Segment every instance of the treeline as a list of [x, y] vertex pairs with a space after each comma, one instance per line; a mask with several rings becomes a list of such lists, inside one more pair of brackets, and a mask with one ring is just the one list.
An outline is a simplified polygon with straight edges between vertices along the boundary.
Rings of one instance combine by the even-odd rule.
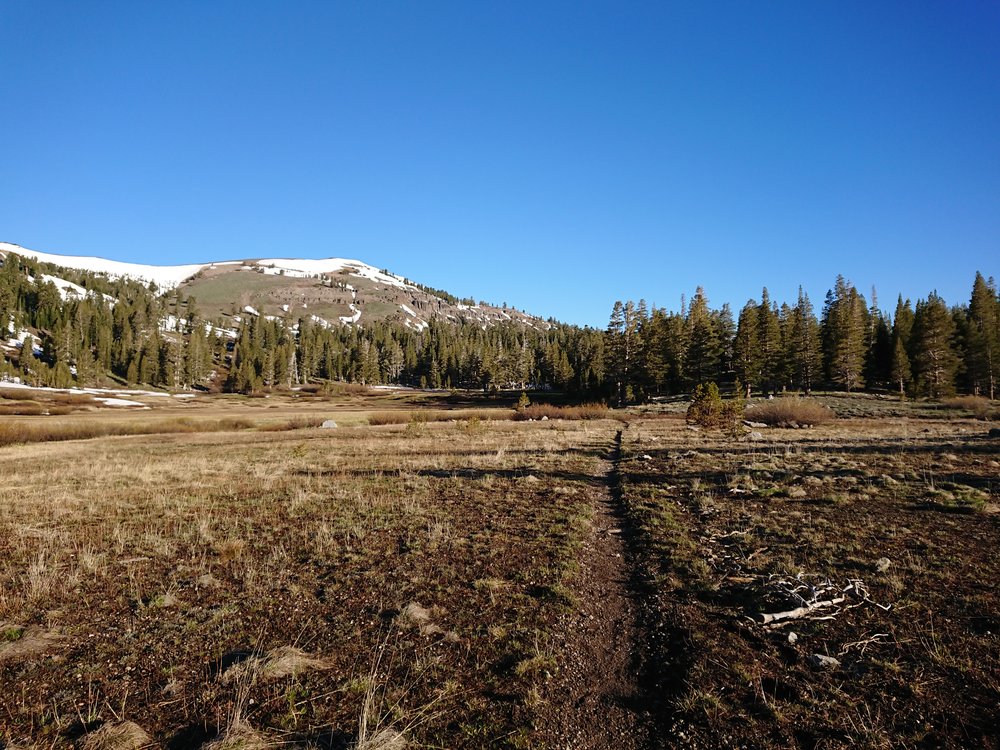
[[[550, 388], [589, 399], [602, 398], [621, 404], [687, 392], [700, 383], [740, 383], [748, 394], [793, 390], [807, 393], [818, 388], [883, 391], [939, 397], [958, 391], [995, 397], [1000, 344], [1000, 303], [995, 282], [977, 273], [968, 304], [949, 307], [935, 292], [913, 304], [900, 297], [891, 316], [880, 309], [873, 291], [870, 302], [848, 281], [839, 276], [818, 314], [803, 290], [792, 304], [773, 302], [766, 289], [735, 315], [728, 305], [713, 310], [702, 288], [679, 312], [647, 308], [646, 303], [616, 302], [606, 331], [553, 323], [533, 327], [512, 321], [484, 327], [478, 322], [448, 322], [434, 318], [423, 331], [384, 321], [352, 326], [326, 324], [311, 317], [298, 320], [244, 315], [235, 332], [222, 319], [208, 320], [199, 311], [196, 300], [176, 291], [160, 294], [154, 285], [55, 267], [10, 253], [0, 267], [0, 328], [6, 320], [6, 336], [25, 341], [18, 349], [9, 344], [0, 372], [38, 386], [121, 384], [250, 392], [327, 380], [437, 388], [503, 389]], [[82, 294], [64, 296], [48, 276], [59, 277], [82, 287]]]
[[879, 308], [874, 290], [869, 303], [848, 280], [838, 276], [817, 317], [808, 295], [800, 289], [794, 304], [773, 302], [765, 287], [759, 300], [748, 300], [735, 320], [729, 305], [713, 311], [701, 287], [679, 313], [647, 308], [644, 302], [615, 303], [606, 333], [608, 392], [617, 403], [631, 403], [662, 395], [684, 392], [703, 382], [740, 383], [746, 394], [793, 390], [808, 393], [817, 388], [886, 391], [937, 398], [960, 391], [994, 398], [1000, 361], [1000, 303], [995, 282], [977, 273], [968, 304], [950, 307], [934, 292], [914, 304], [900, 297], [891, 316]]
[[418, 332], [397, 324], [376, 322], [363, 326], [325, 326], [305, 317], [291, 328], [283, 321], [250, 317], [241, 322], [226, 388], [243, 393], [269, 387], [322, 380], [339, 380], [368, 384], [398, 384], [429, 388], [462, 388], [492, 390], [511, 388], [549, 387], [575, 394], [600, 394], [604, 381], [603, 358], [604, 332], [561, 325], [541, 330], [509, 321], [486, 327], [473, 323], [449, 323], [433, 319], [426, 330]]
[[[401, 384], [419, 387], [491, 389], [549, 387], [572, 393], [600, 395], [603, 384], [603, 331], [553, 324], [537, 329], [510, 321], [484, 328], [478, 322], [450, 323], [432, 319], [427, 329], [419, 332], [399, 324], [376, 322], [362, 326], [325, 325], [310, 317], [296, 320], [243, 315], [237, 331], [227, 331], [223, 319], [208, 321], [199, 312], [196, 299], [175, 292], [159, 295], [154, 285], [51, 266], [10, 253], [0, 267], [0, 321], [7, 321], [7, 334], [25, 341], [0, 362], [0, 373], [31, 384], [56, 387], [103, 384], [143, 385], [167, 388], [205, 388], [246, 393], [273, 387], [286, 387], [323, 380], [342, 380], [367, 384]], [[84, 294], [63, 296], [47, 274], [82, 286]]]

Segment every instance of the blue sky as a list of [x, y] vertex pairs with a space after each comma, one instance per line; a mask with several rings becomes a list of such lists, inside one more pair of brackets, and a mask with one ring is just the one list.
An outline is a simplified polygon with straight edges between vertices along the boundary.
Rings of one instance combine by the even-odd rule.
[[866, 293], [875, 284], [883, 308], [892, 308], [897, 293], [920, 298], [935, 289], [951, 303], [967, 301], [975, 272], [1000, 275], [1000, 9], [996, 2], [655, 3], [457, 2], [56, 2], [14, 0], [0, 4], [0, 166], [0, 239], [38, 250], [162, 264], [251, 257], [356, 257], [430, 285], [580, 324], [605, 326], [614, 299], [640, 298], [671, 309], [702, 284], [712, 304], [740, 306], [767, 284], [773, 299], [792, 301], [801, 282], [818, 308], [839, 272]]

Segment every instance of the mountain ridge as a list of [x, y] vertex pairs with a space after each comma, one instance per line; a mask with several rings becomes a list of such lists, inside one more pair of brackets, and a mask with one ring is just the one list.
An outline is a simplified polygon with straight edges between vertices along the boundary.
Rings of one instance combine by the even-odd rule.
[[[142, 264], [90, 256], [64, 255], [33, 250], [10, 242], [0, 242], [0, 255], [11, 253], [63, 268], [154, 284], [161, 295], [176, 291], [178, 296], [195, 297], [206, 314], [236, 323], [247, 313], [291, 320], [307, 317], [321, 325], [362, 325], [376, 321], [394, 322], [417, 331], [425, 330], [433, 319], [454, 323], [471, 322], [486, 326], [509, 321], [544, 330], [552, 323], [519, 310], [459, 298], [357, 259], [334, 257], [317, 259], [299, 258], [254, 258], [171, 265]], [[82, 292], [78, 286], [64, 281], [60, 294]]]

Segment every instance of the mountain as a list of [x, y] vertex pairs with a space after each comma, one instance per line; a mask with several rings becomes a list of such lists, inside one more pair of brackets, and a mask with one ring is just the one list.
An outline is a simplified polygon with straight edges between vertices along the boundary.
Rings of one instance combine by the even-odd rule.
[[[324, 327], [366, 325], [377, 321], [395, 323], [415, 331], [425, 330], [431, 320], [487, 326], [510, 321], [541, 330], [549, 329], [550, 323], [517, 310], [459, 298], [357, 260], [341, 258], [313, 259], [275, 258], [218, 261], [195, 264], [163, 266], [128, 263], [95, 257], [61, 255], [30, 250], [11, 243], [0, 243], [0, 256], [12, 253], [64, 268], [155, 284], [159, 292], [174, 290], [184, 298], [194, 297], [204, 316], [233, 329], [246, 314], [285, 319], [293, 323], [304, 317]], [[65, 294], [86, 294], [79, 285], [50, 274], [65, 299]]]

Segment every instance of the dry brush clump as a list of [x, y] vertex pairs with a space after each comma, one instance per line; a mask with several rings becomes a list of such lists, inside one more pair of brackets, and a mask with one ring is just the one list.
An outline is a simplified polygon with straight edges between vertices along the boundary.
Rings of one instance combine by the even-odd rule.
[[516, 421], [539, 420], [544, 419], [583, 420], [595, 420], [608, 418], [609, 412], [607, 405], [599, 403], [591, 403], [573, 406], [559, 406], [547, 404], [533, 404], [517, 411], [512, 418]]
[[[0, 424], [0, 446], [20, 444], [64, 441], [116, 436], [139, 436], [143, 435], [212, 432], [222, 432], [248, 430], [258, 426], [254, 420], [238, 417], [215, 419], [195, 419], [182, 417], [145, 422], [135, 421], [112, 422], [88, 419], [73, 422], [23, 421]], [[277, 423], [264, 424], [259, 429], [263, 431], [284, 431], [317, 427], [322, 423], [323, 419], [300, 417]]]
[[375, 412], [369, 415], [368, 424], [373, 426], [441, 422], [476, 419], [481, 421], [496, 420], [510, 420], [512, 412], [506, 409], [476, 409], [434, 410], [422, 409], [420, 410], [400, 410]]
[[834, 413], [827, 407], [813, 400], [796, 397], [787, 397], [770, 400], [748, 407], [745, 412], [746, 420], [779, 427], [792, 427], [813, 426], [827, 423], [835, 417]]
[[1000, 414], [1000, 409], [994, 401], [982, 396], [967, 395], [954, 397], [945, 400], [943, 404], [946, 408], [969, 412], [975, 418], [981, 420], [996, 419]]

